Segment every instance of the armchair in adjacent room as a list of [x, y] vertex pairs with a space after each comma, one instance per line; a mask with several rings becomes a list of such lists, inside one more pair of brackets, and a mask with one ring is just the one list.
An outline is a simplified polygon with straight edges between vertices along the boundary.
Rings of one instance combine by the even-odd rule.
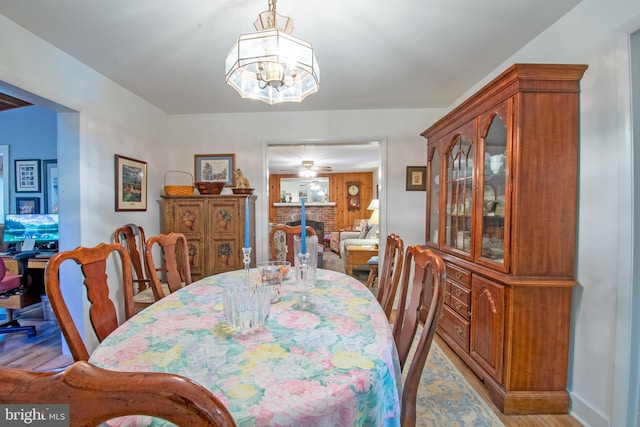
[[368, 224], [368, 219], [360, 219], [355, 222], [354, 227], [338, 231], [334, 231], [330, 233], [330, 249], [344, 259], [345, 249], [346, 245], [368, 246], [372, 246], [378, 243], [378, 238], [376, 234], [380, 227], [376, 224]]

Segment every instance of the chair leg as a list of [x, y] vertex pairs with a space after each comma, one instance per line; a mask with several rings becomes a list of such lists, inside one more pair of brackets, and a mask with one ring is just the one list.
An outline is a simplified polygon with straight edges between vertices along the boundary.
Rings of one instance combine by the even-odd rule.
[[372, 287], [375, 283], [375, 279], [377, 278], [378, 266], [376, 265], [371, 265], [367, 281], [367, 287]]

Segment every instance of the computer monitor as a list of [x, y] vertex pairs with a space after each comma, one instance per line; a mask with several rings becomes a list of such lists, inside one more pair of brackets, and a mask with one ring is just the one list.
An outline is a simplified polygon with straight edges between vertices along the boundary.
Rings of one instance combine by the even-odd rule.
[[58, 226], [59, 222], [59, 218], [58, 214], [6, 214], [5, 218], [3, 239], [6, 244], [10, 245], [22, 244], [26, 238], [34, 239], [36, 243], [40, 247], [57, 247], [57, 242], [59, 238]]

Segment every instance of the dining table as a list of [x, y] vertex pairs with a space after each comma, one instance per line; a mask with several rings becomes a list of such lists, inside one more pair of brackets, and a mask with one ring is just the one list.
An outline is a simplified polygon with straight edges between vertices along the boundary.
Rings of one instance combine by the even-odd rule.
[[[203, 385], [225, 404], [239, 426], [399, 426], [401, 386], [400, 366], [390, 326], [382, 309], [369, 289], [353, 277], [333, 271], [318, 268], [314, 287], [306, 291], [314, 306], [305, 310], [296, 309], [302, 291], [295, 284], [295, 276], [291, 270], [282, 282], [280, 301], [271, 304], [269, 316], [264, 326], [246, 331], [235, 330], [226, 320], [223, 305], [223, 289], [248, 283], [262, 286], [258, 269], [231, 271], [203, 278], [163, 298], [126, 321], [98, 345], [90, 357], [90, 363], [110, 370], [167, 372], [187, 377]], [[173, 425], [164, 420], [143, 416], [114, 419], [110, 425]]]

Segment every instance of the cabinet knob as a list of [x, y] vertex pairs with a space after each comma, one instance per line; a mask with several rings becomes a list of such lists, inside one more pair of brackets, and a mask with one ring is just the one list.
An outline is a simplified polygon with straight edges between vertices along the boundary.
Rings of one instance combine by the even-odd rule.
[[460, 327], [456, 325], [454, 328], [457, 334], [461, 337], [462, 337], [463, 333], [462, 329]]
[[456, 296], [460, 297], [462, 295], [462, 291], [459, 289], [455, 289], [455, 292]]
[[459, 302], [455, 302], [454, 305], [457, 311], [461, 311], [460, 310], [462, 306], [463, 305]]
[[457, 272], [455, 274], [456, 279], [460, 280], [461, 278], [462, 280], [463, 275], [461, 274], [463, 273]]

